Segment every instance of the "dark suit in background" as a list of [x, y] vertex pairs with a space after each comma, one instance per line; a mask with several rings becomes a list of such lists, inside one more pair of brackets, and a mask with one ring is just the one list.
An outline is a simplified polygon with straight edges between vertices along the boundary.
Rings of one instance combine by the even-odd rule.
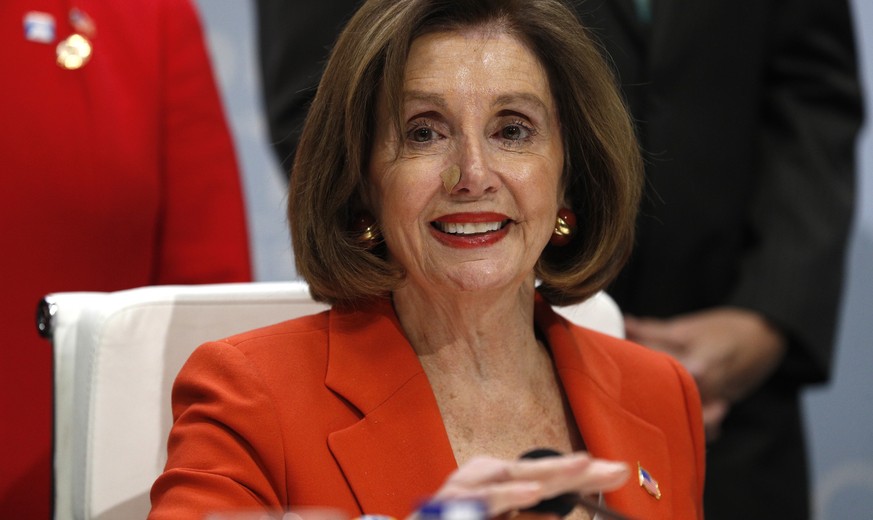
[[632, 0], [586, 0], [577, 6], [583, 21], [602, 39], [634, 115], [647, 161], [647, 192], [640, 216], [638, 243], [632, 260], [610, 291], [627, 314], [667, 317], [727, 305], [759, 312], [782, 331], [789, 343], [785, 359], [757, 392], [732, 406], [723, 423], [720, 437], [709, 445], [705, 502], [707, 518], [780, 518], [803, 519], [809, 516], [806, 454], [798, 394], [803, 385], [828, 380], [843, 276], [845, 246], [853, 210], [855, 140], [862, 114], [849, 9], [846, 0], [712, 0], [701, 2], [653, 0], [651, 22], [637, 18]]
[[[862, 113], [849, 11], [845, 0], [711, 0], [703, 2], [653, 0], [651, 22], [639, 20], [632, 0], [587, 0], [575, 3], [584, 22], [603, 41], [635, 118], [647, 160], [647, 193], [640, 217], [638, 243], [634, 257], [610, 291], [627, 313], [663, 318], [727, 305], [754, 310], [776, 325], [789, 341], [783, 362], [756, 393], [732, 406], [717, 440], [709, 445], [705, 505], [708, 519], [735, 518], [809, 518], [808, 479], [799, 394], [803, 385], [826, 381], [830, 372], [835, 325], [840, 300], [846, 239], [854, 205], [854, 144]], [[265, 95], [274, 144], [287, 172], [296, 137], [331, 42], [357, 2], [326, 0], [305, 7], [281, 0], [259, 0]]]
[[296, 146], [309, 105], [314, 95], [330, 50], [342, 27], [354, 11], [359, 0], [322, 0], [310, 1], [272, 0], [257, 0], [258, 40], [264, 96], [271, 140], [284, 174], [289, 175]]

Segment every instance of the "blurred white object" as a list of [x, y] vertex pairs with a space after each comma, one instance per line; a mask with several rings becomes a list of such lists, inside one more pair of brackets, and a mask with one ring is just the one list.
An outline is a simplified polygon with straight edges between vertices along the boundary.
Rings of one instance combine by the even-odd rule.
[[585, 301], [578, 304], [562, 307], [554, 307], [556, 312], [575, 324], [594, 330], [617, 337], [624, 338], [625, 334], [623, 315], [616, 302], [606, 293], [602, 291], [597, 293]]

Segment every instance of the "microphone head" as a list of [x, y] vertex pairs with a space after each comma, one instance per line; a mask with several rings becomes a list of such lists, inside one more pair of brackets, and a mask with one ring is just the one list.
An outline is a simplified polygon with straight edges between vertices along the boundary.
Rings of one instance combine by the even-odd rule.
[[[521, 510], [524, 512], [545, 513], [552, 514], [563, 517], [570, 513], [576, 506], [579, 502], [579, 494], [570, 492], [547, 499], [541, 501], [537, 504], [531, 507]], [[520, 456], [521, 459], [534, 459], [558, 456], [562, 454], [555, 450], [547, 448], [538, 448], [526, 452]]]

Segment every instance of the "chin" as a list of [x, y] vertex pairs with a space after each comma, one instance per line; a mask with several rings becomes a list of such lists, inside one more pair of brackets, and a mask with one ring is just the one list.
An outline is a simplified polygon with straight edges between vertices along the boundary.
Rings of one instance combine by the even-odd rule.
[[492, 269], [482, 269], [480, 265], [480, 268], [472, 269], [462, 269], [456, 272], [450, 273], [448, 277], [454, 287], [458, 290], [466, 292], [477, 292], [500, 291], [520, 287], [528, 277], [519, 275], [519, 273], [509, 273], [498, 268]]

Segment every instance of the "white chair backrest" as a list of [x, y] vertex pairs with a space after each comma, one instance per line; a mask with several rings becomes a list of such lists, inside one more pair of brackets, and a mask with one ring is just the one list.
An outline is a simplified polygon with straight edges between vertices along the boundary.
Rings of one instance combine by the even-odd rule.
[[[144, 518], [150, 509], [148, 491], [166, 462], [166, 441], [172, 421], [170, 402], [171, 385], [183, 363], [196, 347], [206, 341], [323, 310], [327, 307], [312, 300], [303, 282], [260, 283], [146, 287], [110, 293], [56, 293], [47, 296], [43, 306], [50, 316], [47, 334], [52, 338], [55, 361], [55, 519], [62, 520], [73, 518], [106, 520]], [[616, 304], [603, 292], [581, 304], [556, 310], [572, 321], [617, 336], [623, 336], [623, 320]]]
[[573, 323], [617, 337], [624, 338], [625, 332], [623, 315], [617, 303], [606, 293], [601, 291], [581, 303], [563, 307], [555, 307], [555, 311]]
[[150, 508], [148, 493], [152, 483], [163, 468], [166, 458], [166, 441], [171, 424], [170, 393], [176, 374], [192, 351], [203, 342], [321, 310], [327, 307], [312, 300], [305, 284], [295, 282], [146, 287], [110, 293], [58, 293], [45, 297], [49, 307], [53, 307], [51, 332], [55, 361], [55, 518], [114, 519], [144, 518]]

